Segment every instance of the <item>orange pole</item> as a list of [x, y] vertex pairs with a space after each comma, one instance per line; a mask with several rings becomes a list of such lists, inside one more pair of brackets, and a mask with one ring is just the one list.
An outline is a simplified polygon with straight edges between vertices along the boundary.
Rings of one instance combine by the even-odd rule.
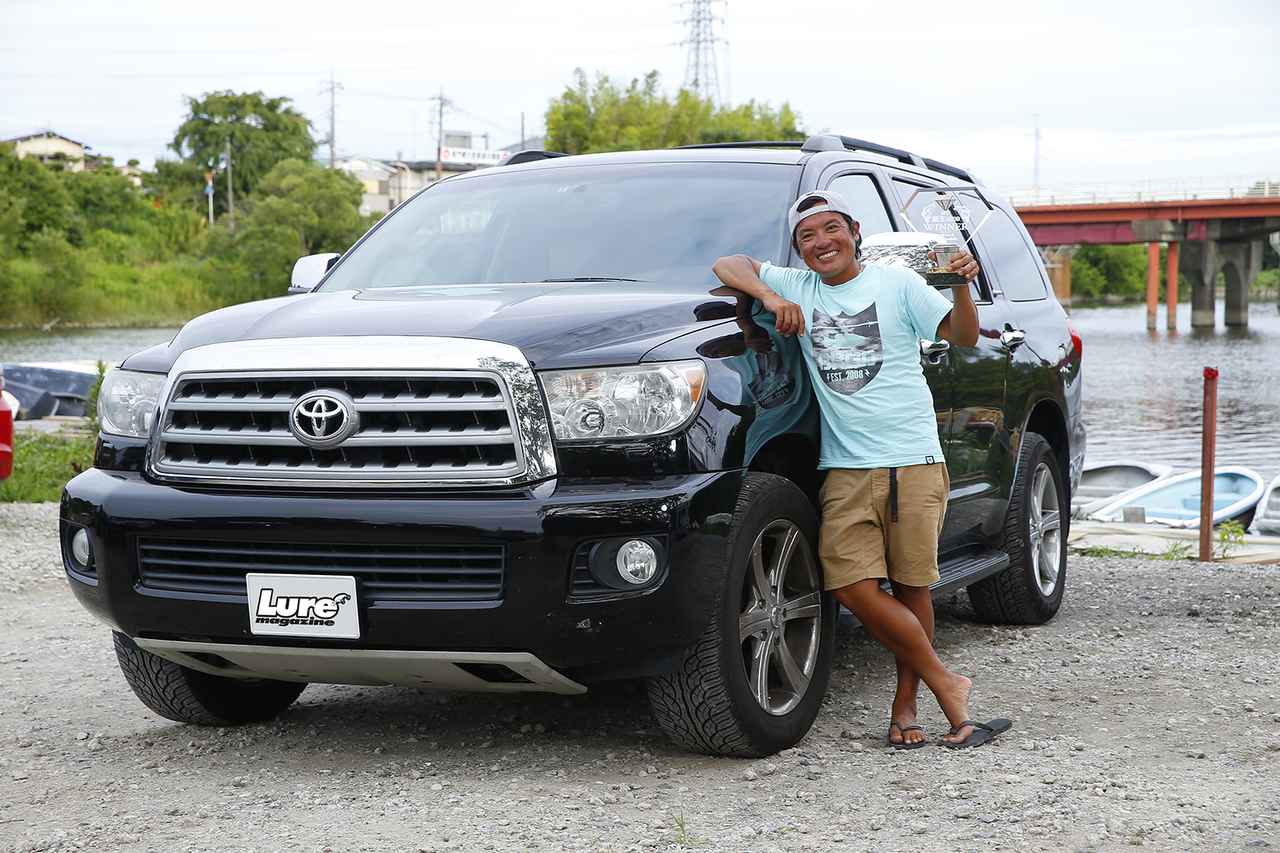
[[1203, 402], [1202, 451], [1200, 525], [1199, 532], [1199, 558], [1201, 562], [1210, 562], [1212, 557], [1213, 501], [1215, 460], [1216, 452], [1216, 414], [1218, 369], [1206, 366], [1203, 370], [1204, 385]]
[[1147, 244], [1148, 254], [1147, 285], [1147, 328], [1154, 331], [1157, 326], [1157, 314], [1159, 298], [1160, 274], [1160, 247], [1158, 243], [1152, 242]]
[[1168, 245], [1166, 279], [1167, 319], [1167, 330], [1172, 331], [1177, 331], [1177, 321], [1178, 283], [1179, 243], [1171, 240]]

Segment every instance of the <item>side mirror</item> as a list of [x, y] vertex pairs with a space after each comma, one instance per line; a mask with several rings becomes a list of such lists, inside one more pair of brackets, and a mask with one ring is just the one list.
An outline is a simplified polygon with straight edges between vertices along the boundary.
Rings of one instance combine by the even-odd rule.
[[296, 261], [292, 271], [290, 285], [287, 291], [289, 295], [308, 293], [314, 289], [340, 256], [338, 253], [322, 253], [301, 257]]

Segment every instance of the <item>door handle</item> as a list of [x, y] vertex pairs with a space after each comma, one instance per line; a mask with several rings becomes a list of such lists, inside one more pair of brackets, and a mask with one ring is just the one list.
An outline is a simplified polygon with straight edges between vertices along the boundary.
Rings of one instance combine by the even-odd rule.
[[1019, 329], [1006, 328], [1000, 335], [1000, 340], [1002, 344], [1008, 351], [1012, 352], [1025, 343], [1026, 337], [1026, 331]]
[[951, 345], [949, 341], [945, 340], [933, 341], [921, 339], [919, 345], [921, 355], [928, 364], [935, 365], [940, 364], [949, 352]]

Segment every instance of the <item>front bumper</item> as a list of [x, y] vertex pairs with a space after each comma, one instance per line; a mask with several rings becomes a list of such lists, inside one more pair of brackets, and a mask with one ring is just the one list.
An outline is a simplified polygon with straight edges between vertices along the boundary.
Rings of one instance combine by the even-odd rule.
[[[94, 550], [96, 578], [65, 567], [74, 594], [96, 617], [140, 642], [179, 643], [196, 650], [212, 643], [238, 647], [329, 650], [319, 657], [340, 662], [345, 650], [360, 650], [352, 659], [376, 650], [441, 653], [525, 654], [574, 679], [640, 676], [662, 671], [704, 631], [723, 590], [731, 520], [743, 479], [741, 470], [638, 480], [561, 478], [526, 487], [458, 493], [332, 494], [217, 492], [157, 485], [138, 474], [89, 469], [68, 483], [61, 505], [64, 548], [69, 524], [86, 527]], [[149, 535], [175, 539], [358, 545], [501, 544], [507, 556], [502, 594], [498, 601], [380, 602], [359, 594], [361, 635], [357, 641], [262, 637], [250, 634], [246, 596], [155, 590], [141, 584], [138, 539]], [[570, 601], [573, 556], [581, 543], [610, 536], [661, 536], [669, 549], [668, 567], [660, 584], [644, 592], [612, 600]], [[332, 662], [321, 669], [340, 673], [343, 667]]]

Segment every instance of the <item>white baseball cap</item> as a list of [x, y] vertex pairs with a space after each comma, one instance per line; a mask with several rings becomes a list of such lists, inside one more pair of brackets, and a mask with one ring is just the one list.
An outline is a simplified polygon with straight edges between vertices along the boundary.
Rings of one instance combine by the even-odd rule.
[[[851, 208], [841, 194], [828, 190], [816, 190], [807, 193], [799, 198], [790, 208], [788, 212], [788, 222], [790, 235], [794, 238], [796, 229], [802, 220], [816, 214], [831, 212], [839, 213], [847, 216], [852, 220], [857, 220]], [[800, 207], [815, 199], [820, 201], [801, 211]]]

